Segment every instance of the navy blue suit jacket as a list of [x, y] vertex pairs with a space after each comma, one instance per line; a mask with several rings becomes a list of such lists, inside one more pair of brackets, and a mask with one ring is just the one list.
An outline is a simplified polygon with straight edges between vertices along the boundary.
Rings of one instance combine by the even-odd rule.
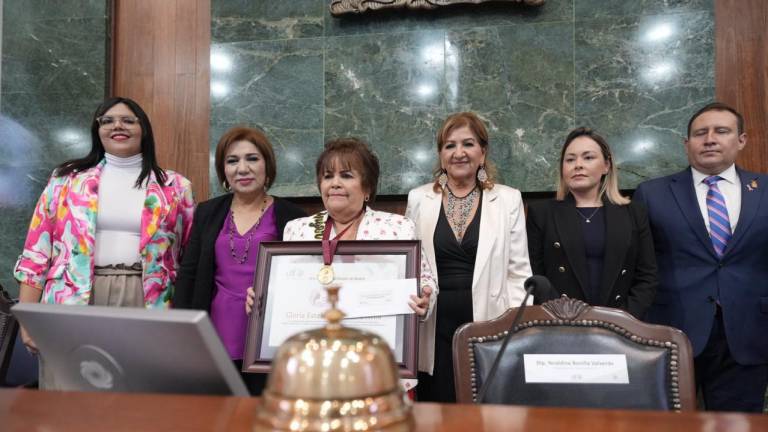
[[721, 304], [727, 340], [733, 357], [738, 363], [746, 365], [768, 363], [768, 176], [736, 169], [742, 185], [740, 217], [722, 260], [717, 257], [712, 246], [697, 200], [693, 183], [692, 172], [689, 168], [681, 172], [642, 183], [635, 192], [634, 199], [643, 202], [647, 208], [657, 257], [659, 284], [656, 297], [646, 316], [647, 321], [676, 327], [684, 331], [691, 340], [695, 355], [700, 354], [706, 345], [713, 323], [717, 299]]

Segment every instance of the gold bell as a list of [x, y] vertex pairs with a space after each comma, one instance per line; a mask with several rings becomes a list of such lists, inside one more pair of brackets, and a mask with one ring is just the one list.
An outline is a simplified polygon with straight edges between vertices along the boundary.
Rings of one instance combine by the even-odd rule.
[[413, 426], [410, 403], [400, 385], [393, 355], [386, 341], [374, 334], [342, 326], [343, 313], [337, 309], [339, 285], [326, 286], [331, 307], [324, 315], [328, 322], [325, 327], [297, 334], [291, 337], [281, 345], [272, 363], [272, 369], [256, 415], [256, 431], [278, 430], [287, 431], [410, 431]]

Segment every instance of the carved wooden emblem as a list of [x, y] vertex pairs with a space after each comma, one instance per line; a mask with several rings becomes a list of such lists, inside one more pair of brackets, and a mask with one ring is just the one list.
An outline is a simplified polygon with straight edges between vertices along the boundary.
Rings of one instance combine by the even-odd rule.
[[493, 1], [497, 2], [520, 3], [532, 6], [538, 6], [544, 3], [546, 0], [331, 0], [330, 9], [332, 15], [339, 15], [351, 13], [359, 14], [371, 10], [403, 8], [414, 9], [433, 9], [444, 6], [449, 6], [459, 4], [478, 4]]
[[574, 320], [583, 312], [590, 308], [589, 304], [577, 299], [573, 299], [563, 296], [563, 297], [545, 302], [541, 306], [557, 318], [563, 320]]

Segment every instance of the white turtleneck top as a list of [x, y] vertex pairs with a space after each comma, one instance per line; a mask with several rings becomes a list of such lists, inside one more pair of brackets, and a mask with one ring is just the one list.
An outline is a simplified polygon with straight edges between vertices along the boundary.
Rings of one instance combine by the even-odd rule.
[[138, 154], [127, 158], [113, 155], [107, 153], [99, 184], [98, 199], [98, 208], [95, 239], [95, 266], [104, 266], [118, 264], [132, 264], [140, 262], [140, 237], [142, 212], [146, 195], [146, 185], [136, 188], [135, 183], [139, 176], [142, 166], [142, 155]]

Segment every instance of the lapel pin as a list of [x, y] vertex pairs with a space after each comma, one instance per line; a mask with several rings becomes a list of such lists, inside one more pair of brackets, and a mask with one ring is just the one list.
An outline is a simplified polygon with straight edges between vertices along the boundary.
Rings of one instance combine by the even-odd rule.
[[751, 182], [746, 185], [748, 191], [758, 190], [758, 185], [757, 178], [754, 179], [752, 179]]

